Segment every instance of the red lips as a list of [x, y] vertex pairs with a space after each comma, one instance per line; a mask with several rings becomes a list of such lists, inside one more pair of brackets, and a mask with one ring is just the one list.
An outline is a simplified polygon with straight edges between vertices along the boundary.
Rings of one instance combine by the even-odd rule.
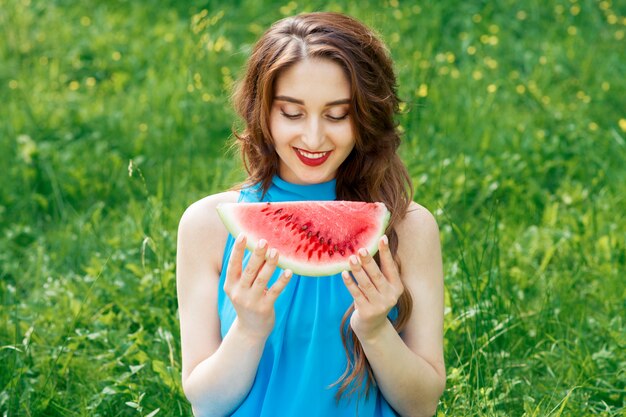
[[[330, 157], [331, 151], [321, 152], [311, 152], [305, 151], [294, 147], [294, 150], [299, 159], [307, 166], [318, 166], [322, 164]], [[312, 154], [316, 156], [316, 158], [311, 158], [304, 155], [303, 152], [308, 154]]]

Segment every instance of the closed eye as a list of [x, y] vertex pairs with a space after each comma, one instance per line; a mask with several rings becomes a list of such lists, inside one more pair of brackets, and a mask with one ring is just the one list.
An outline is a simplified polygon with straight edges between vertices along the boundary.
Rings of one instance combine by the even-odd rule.
[[296, 119], [303, 115], [299, 113], [297, 114], [293, 114], [287, 113], [281, 110], [281, 115], [289, 119]]
[[340, 121], [346, 119], [348, 117], [348, 113], [345, 114], [345, 115], [338, 117], [330, 116], [329, 114], [328, 118], [333, 121]]

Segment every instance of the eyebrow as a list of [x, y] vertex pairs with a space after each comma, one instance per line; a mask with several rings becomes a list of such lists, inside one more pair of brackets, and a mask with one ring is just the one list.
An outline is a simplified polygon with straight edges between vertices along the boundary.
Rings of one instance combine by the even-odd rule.
[[[304, 101], [294, 98], [288, 96], [284, 96], [280, 95], [282, 96], [275, 96], [273, 100], [277, 100], [289, 102], [301, 105], [305, 105]], [[345, 104], [350, 104], [350, 99], [339, 99], [341, 100], [337, 100], [330, 102], [326, 103], [325, 106], [331, 106]]]

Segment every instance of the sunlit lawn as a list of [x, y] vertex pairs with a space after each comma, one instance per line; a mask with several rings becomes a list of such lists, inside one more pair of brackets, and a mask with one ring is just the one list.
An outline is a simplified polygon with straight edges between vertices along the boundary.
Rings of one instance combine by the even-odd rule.
[[442, 234], [446, 281], [445, 337], [448, 383], [438, 414], [454, 416], [623, 416], [626, 411], [626, 332], [624, 328], [626, 253], [626, 65], [625, 61], [626, 3], [604, 0], [461, 2], [326, 2], [260, 4], [252, 0], [229, 2], [71, 1], [0, 0], [0, 239], [0, 414], [7, 416], [163, 416], [191, 414], [180, 385], [180, 352], [175, 285], [176, 224], [185, 207], [200, 197], [227, 188], [244, 177], [236, 155], [226, 150], [235, 118], [228, 95], [254, 40], [269, 24], [282, 16], [309, 10], [335, 10], [351, 13], [374, 27], [386, 41], [396, 62], [404, 113], [399, 120], [405, 132], [402, 153], [415, 183], [416, 199], [436, 214]]

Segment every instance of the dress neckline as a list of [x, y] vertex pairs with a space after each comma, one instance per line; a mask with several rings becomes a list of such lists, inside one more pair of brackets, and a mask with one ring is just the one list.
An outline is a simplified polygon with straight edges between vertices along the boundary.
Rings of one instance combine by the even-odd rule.
[[314, 184], [297, 184], [285, 181], [276, 174], [272, 179], [273, 186], [282, 192], [281, 194], [286, 194], [290, 195], [290, 200], [307, 200], [330, 201], [336, 199], [336, 178], [325, 182]]

